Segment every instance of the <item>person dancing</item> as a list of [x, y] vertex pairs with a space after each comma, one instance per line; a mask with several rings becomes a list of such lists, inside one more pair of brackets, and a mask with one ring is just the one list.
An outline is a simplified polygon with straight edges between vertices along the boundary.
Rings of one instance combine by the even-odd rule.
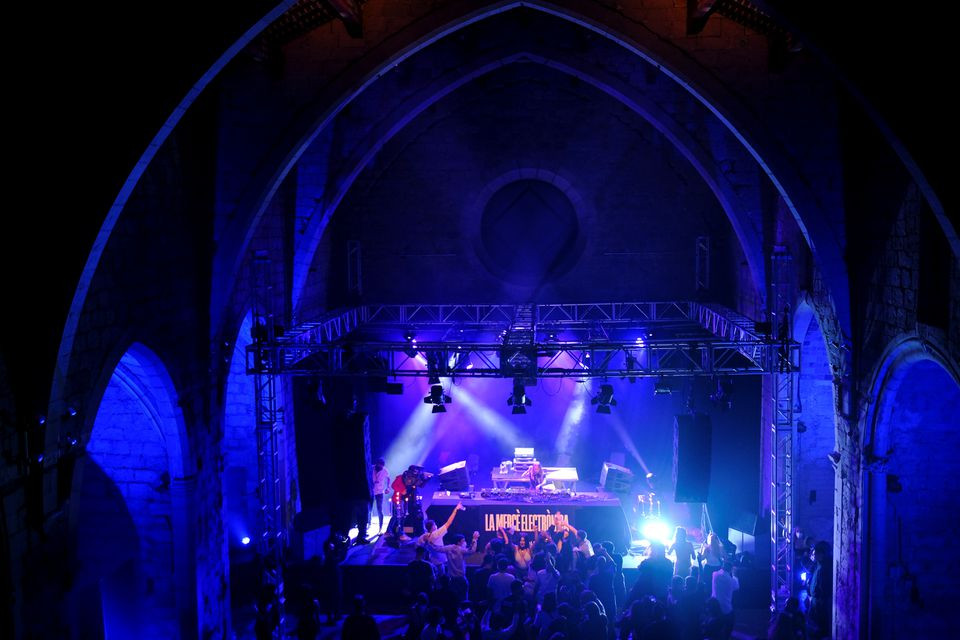
[[674, 540], [667, 552], [675, 555], [674, 575], [679, 576], [686, 577], [690, 574], [691, 564], [697, 562], [693, 545], [688, 539], [685, 527], [678, 526], [675, 531]]

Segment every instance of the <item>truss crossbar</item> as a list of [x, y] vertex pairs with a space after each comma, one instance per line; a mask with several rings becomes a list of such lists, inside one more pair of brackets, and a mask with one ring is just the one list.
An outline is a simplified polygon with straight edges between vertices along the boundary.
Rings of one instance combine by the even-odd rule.
[[665, 302], [595, 303], [526, 305], [468, 304], [430, 305], [425, 304], [367, 305], [333, 312], [315, 322], [302, 323], [280, 340], [301, 343], [331, 342], [345, 337], [362, 325], [407, 327], [416, 326], [423, 327], [456, 325], [500, 329], [509, 327], [518, 315], [529, 312], [535, 326], [559, 327], [584, 325], [597, 326], [646, 326], [650, 323], [693, 321], [718, 336], [732, 341], [743, 340], [761, 340], [762, 336], [753, 332], [751, 320], [719, 305], [708, 305], [685, 301]]
[[[258, 351], [254, 345], [248, 352], [249, 373], [268, 372], [273, 375], [370, 376], [428, 377], [437, 373], [442, 376], [469, 377], [510, 377], [504, 369], [504, 362], [522, 353], [528, 361], [536, 361], [536, 370], [524, 374], [539, 377], [639, 377], [707, 375], [755, 375], [770, 371], [764, 364], [777, 362], [778, 345], [705, 340], [696, 342], [682, 341], [650, 342], [639, 348], [636, 343], [617, 343], [569, 344], [543, 343], [528, 345], [477, 344], [452, 346], [446, 343], [420, 343], [414, 353], [406, 342], [365, 342], [360, 345], [337, 346], [282, 344]], [[745, 345], [761, 355], [756, 361], [743, 356]], [[428, 360], [441, 362], [440, 367], [428, 368], [423, 363]]]
[[[426, 304], [368, 305], [333, 312], [315, 322], [302, 323], [279, 341], [312, 344], [334, 342], [345, 337], [361, 326], [394, 326], [398, 328], [446, 326], [465, 326], [500, 330], [508, 327], [529, 308], [535, 326], [567, 327], [580, 326], [645, 326], [650, 323], [687, 321], [698, 322], [707, 329], [700, 315], [706, 307], [697, 303], [682, 301], [666, 302], [595, 303], [526, 305], [468, 304], [430, 305]], [[721, 318], [734, 313], [721, 307], [709, 307], [711, 315]], [[728, 340], [746, 339], [738, 335], [729, 335]]]
[[[535, 305], [368, 305], [336, 312], [313, 323], [305, 323], [279, 339], [257, 341], [247, 352], [247, 373], [337, 376], [411, 376], [454, 375], [458, 377], [632, 377], [711, 375], [752, 375], [782, 370], [782, 351], [796, 349], [794, 344], [776, 343], [755, 333], [752, 321], [722, 307], [691, 302], [639, 302]], [[670, 339], [622, 341], [609, 339], [615, 330], [636, 328], [641, 331], [655, 327], [656, 323], [690, 323], [691, 330], [707, 330], [711, 335]], [[360, 337], [354, 332], [362, 326], [375, 334], [379, 330], [400, 330], [412, 327], [447, 328], [442, 341], [420, 342], [413, 347], [406, 341]], [[551, 328], [578, 329], [589, 328], [588, 340], [558, 342], [545, 339]], [[454, 328], [467, 326], [496, 332], [504, 337], [495, 342], [467, 341]], [[441, 365], [423, 366], [427, 360]]]

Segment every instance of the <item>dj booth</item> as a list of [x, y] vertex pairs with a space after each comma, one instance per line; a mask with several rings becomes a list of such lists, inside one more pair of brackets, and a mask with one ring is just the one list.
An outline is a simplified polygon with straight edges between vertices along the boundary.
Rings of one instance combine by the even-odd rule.
[[461, 533], [469, 540], [474, 530], [480, 532], [480, 548], [496, 536], [499, 529], [511, 526], [518, 533], [532, 533], [538, 529], [545, 530], [552, 526], [557, 513], [575, 529], [584, 529], [593, 543], [611, 540], [621, 552], [629, 548], [631, 537], [625, 513], [619, 500], [605, 493], [545, 494], [512, 490], [498, 490], [494, 489], [461, 498], [459, 493], [435, 492], [425, 515], [440, 525], [446, 520], [459, 500], [467, 510], [458, 513], [448, 532], [447, 542], [451, 542], [452, 534]]
[[[577, 469], [573, 467], [543, 467], [544, 475], [544, 482], [552, 484], [558, 489], [569, 489], [575, 491], [579, 477]], [[504, 469], [495, 467], [491, 472], [491, 480], [495, 488], [507, 488], [512, 485], [530, 486], [530, 480], [524, 476], [525, 469], [521, 470], [516, 468]]]

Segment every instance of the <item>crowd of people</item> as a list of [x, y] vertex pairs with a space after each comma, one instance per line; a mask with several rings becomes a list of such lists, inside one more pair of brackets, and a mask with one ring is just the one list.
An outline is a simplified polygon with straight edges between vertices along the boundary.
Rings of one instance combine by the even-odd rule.
[[[427, 520], [423, 532], [413, 543], [416, 557], [406, 566], [399, 590], [408, 607], [403, 640], [720, 640], [730, 638], [735, 625], [734, 594], [740, 588], [737, 569], [719, 537], [712, 532], [702, 544], [694, 544], [683, 527], [678, 527], [669, 546], [651, 541], [638, 567], [636, 579], [628, 590], [623, 571], [623, 559], [611, 541], [592, 542], [586, 531], [570, 526], [559, 512], [548, 530], [521, 532], [506, 527], [481, 548], [478, 533], [449, 535], [449, 530], [462, 507], [459, 503], [442, 524]], [[771, 620], [766, 637], [777, 640], [805, 640], [830, 636], [829, 545], [818, 543], [799, 553], [808, 572], [800, 598], [789, 598], [784, 609]], [[341, 632], [343, 640], [379, 640], [380, 634], [359, 597]], [[300, 611], [297, 636], [314, 638], [324, 612], [329, 622], [340, 619], [334, 603], [331, 609], [312, 599], [308, 610]], [[349, 543], [325, 547], [324, 585], [339, 584], [337, 570]], [[480, 566], [467, 571], [467, 558], [480, 558]], [[337, 602], [339, 597], [321, 598], [321, 602]], [[265, 617], [274, 613], [258, 607]]]
[[623, 573], [623, 559], [611, 542], [591, 542], [587, 532], [565, 524], [559, 513], [549, 530], [524, 533], [503, 528], [483, 549], [480, 567], [467, 575], [463, 557], [477, 551], [478, 532], [470, 540], [458, 534], [453, 544], [442, 545], [443, 534], [458, 513], [456, 508], [445, 524], [426, 523], [427, 532], [417, 540], [416, 558], [407, 567], [403, 590], [409, 604], [405, 640], [436, 640], [440, 638], [475, 640], [620, 640], [729, 638], [733, 628], [733, 593], [740, 587], [734, 569], [715, 535], [697, 552], [680, 527], [669, 550], [675, 560], [669, 559], [665, 545], [652, 543], [639, 567], [637, 580], [628, 592]]

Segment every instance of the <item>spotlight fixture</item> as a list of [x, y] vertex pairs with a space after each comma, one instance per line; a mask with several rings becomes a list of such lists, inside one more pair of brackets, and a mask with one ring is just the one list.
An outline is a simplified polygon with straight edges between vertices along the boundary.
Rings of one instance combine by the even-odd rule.
[[411, 359], [416, 358], [418, 355], [416, 332], [412, 329], [407, 328], [404, 333], [404, 339], [407, 344], [407, 348], [404, 349], [404, 353]]
[[452, 398], [444, 393], [442, 385], [438, 384], [431, 385], [430, 393], [424, 397], [423, 402], [426, 404], [433, 404], [432, 413], [445, 413], [446, 409], [445, 404], [452, 402]]
[[654, 389], [654, 395], [667, 395], [671, 394], [673, 390], [671, 386], [667, 381], [661, 378], [655, 382]]
[[532, 406], [532, 401], [526, 397], [524, 384], [517, 378], [513, 383], [513, 392], [507, 399], [507, 405], [513, 407], [511, 413], [515, 415], [522, 414], [526, 414], [526, 406]]
[[438, 351], [432, 351], [427, 353], [427, 368], [429, 375], [428, 383], [432, 385], [436, 385], [440, 384], [440, 377], [447, 374], [447, 359], [444, 352]]
[[464, 371], [473, 369], [474, 365], [468, 353], [464, 352], [460, 352], [456, 360], [455, 367], [451, 368], [460, 371]]
[[554, 345], [559, 345], [559, 335], [556, 331], [552, 330], [547, 333], [545, 342], [551, 346], [547, 348], [544, 354], [548, 357], [555, 357], [559, 351]]
[[[633, 355], [628, 352], [626, 355], [626, 368], [628, 372], [634, 372], [638, 367], [638, 363], [637, 359]], [[628, 376], [628, 380], [631, 384], [636, 382], [636, 376]]]
[[716, 382], [716, 389], [709, 397], [712, 403], [724, 411], [732, 409], [732, 384], [729, 382], [724, 383], [718, 378]]
[[613, 397], [614, 393], [612, 385], [608, 384], [602, 384], [599, 393], [591, 399], [591, 404], [597, 405], [597, 413], [606, 414], [611, 414], [611, 406], [616, 406], [617, 402], [615, 398]]

